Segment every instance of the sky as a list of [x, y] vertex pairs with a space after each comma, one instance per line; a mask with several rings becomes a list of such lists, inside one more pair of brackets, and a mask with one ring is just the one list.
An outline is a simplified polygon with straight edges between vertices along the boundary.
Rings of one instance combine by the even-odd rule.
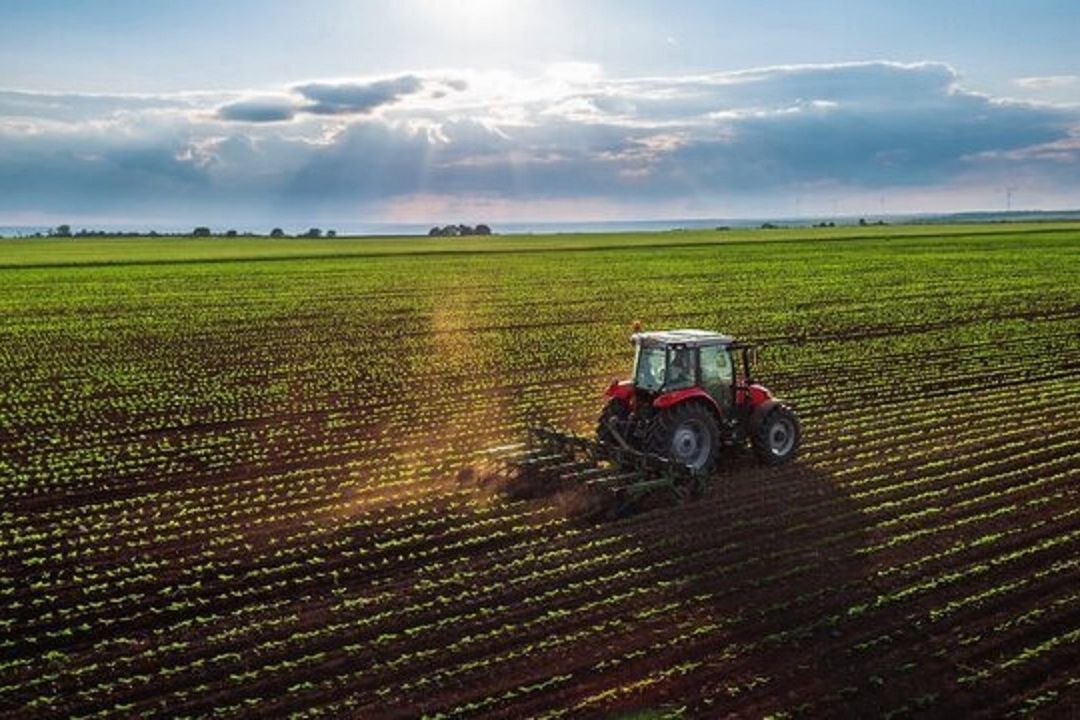
[[1074, 47], [1080, 3], [1063, 1], [897, 2], [666, 0], [309, 0], [115, 0], [0, 0], [0, 225], [229, 226], [262, 231], [271, 225], [353, 227], [366, 223], [512, 222], [818, 216], [1080, 207], [1080, 55]]

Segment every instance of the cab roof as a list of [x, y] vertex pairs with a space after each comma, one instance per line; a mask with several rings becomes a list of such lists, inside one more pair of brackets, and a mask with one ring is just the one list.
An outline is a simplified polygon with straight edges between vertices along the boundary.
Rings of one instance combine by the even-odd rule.
[[679, 330], [655, 331], [634, 333], [631, 337], [632, 343], [648, 346], [662, 346], [675, 345], [689, 347], [693, 347], [717, 345], [734, 345], [734, 339], [729, 336], [715, 332], [696, 329], [677, 329]]

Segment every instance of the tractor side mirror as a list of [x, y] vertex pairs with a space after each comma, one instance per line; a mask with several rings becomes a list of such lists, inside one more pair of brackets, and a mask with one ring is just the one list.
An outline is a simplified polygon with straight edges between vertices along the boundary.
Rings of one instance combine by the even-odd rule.
[[758, 348], [755, 346], [750, 348], [750, 361], [753, 366], [757, 366], [759, 359]]

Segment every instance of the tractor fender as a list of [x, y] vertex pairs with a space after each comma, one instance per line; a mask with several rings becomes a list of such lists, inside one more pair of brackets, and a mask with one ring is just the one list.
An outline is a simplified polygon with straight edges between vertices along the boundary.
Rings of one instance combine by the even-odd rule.
[[775, 407], [781, 405], [780, 401], [770, 398], [755, 407], [750, 417], [748, 427], [750, 433], [755, 433], [770, 411]]
[[634, 390], [632, 382], [628, 380], [620, 381], [615, 380], [604, 392], [605, 397], [613, 398], [619, 400], [629, 408], [632, 407], [634, 394]]
[[765, 386], [753, 382], [749, 387], [743, 386], [736, 387], [736, 404], [742, 407], [757, 408], [762, 404], [775, 398]]
[[658, 409], [665, 409], [689, 400], [701, 400], [706, 402], [708, 406], [714, 410], [718, 417], [722, 415], [721, 410], [715, 399], [711, 396], [703, 389], [699, 387], [691, 387], [662, 394], [653, 401], [652, 406]]

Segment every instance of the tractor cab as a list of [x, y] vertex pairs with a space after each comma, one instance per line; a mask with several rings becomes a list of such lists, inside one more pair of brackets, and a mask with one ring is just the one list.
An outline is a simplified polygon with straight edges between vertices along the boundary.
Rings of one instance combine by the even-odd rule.
[[631, 338], [635, 348], [635, 354], [632, 384], [637, 393], [655, 398], [669, 392], [700, 388], [717, 404], [717, 410], [728, 416], [736, 403], [737, 369], [740, 358], [743, 365], [741, 382], [749, 377], [749, 346], [737, 345], [729, 336], [697, 330], [677, 330], [664, 332], [636, 333]]

